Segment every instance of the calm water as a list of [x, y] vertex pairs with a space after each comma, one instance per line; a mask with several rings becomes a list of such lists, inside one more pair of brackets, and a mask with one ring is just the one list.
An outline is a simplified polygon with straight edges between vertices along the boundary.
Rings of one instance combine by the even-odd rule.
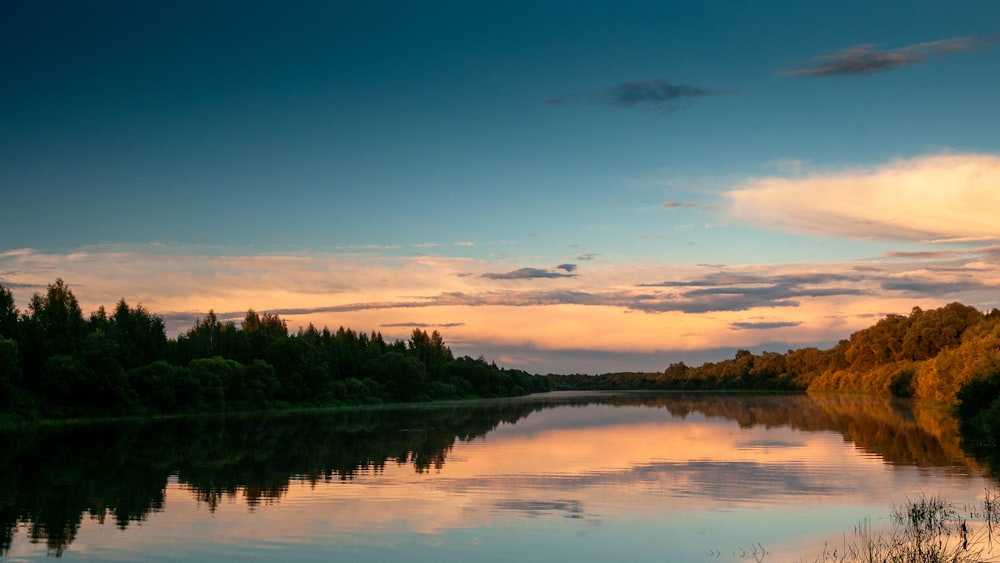
[[890, 506], [926, 494], [939, 494], [958, 503], [975, 503], [993, 483], [984, 467], [964, 455], [948, 416], [907, 403], [860, 397], [665, 395], [661, 396], [552, 394], [538, 398], [444, 406], [345, 410], [290, 414], [197, 418], [140, 423], [49, 428], [0, 436], [0, 512], [3, 561], [70, 560], [107, 561], [599, 561], [746, 561], [753, 545], [767, 549], [766, 561], [816, 560], [825, 544], [837, 547], [862, 518], [886, 522]]

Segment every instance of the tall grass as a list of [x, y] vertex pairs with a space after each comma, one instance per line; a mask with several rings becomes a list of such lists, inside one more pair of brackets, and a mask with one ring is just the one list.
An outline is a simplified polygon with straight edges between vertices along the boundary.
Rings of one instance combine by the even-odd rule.
[[846, 536], [841, 547], [832, 549], [828, 545], [815, 561], [821, 563], [961, 563], [1000, 561], [1000, 546], [994, 546], [994, 533], [1000, 520], [1000, 500], [997, 493], [987, 490], [984, 500], [977, 506], [961, 508], [937, 496], [923, 497], [900, 506], [893, 506], [891, 512], [891, 527], [873, 527], [867, 518], [856, 526], [851, 537]]

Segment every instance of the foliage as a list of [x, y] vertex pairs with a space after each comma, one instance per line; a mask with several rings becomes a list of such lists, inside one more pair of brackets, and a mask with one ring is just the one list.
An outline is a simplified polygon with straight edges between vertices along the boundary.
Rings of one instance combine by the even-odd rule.
[[956, 302], [937, 309], [925, 311], [915, 307], [909, 315], [888, 315], [871, 327], [856, 332], [827, 350], [811, 347], [788, 351], [784, 354], [773, 352], [754, 353], [738, 349], [733, 358], [716, 362], [708, 362], [696, 367], [679, 362], [670, 365], [661, 373], [611, 373], [594, 376], [577, 374], [548, 376], [550, 386], [555, 389], [599, 389], [742, 390], [848, 392], [920, 398], [953, 403], [961, 389], [978, 373], [1000, 364], [1000, 312], [983, 313]]
[[32, 296], [24, 313], [17, 310], [11, 292], [0, 285], [0, 390], [6, 390], [0, 409], [35, 409], [33, 415], [62, 416], [72, 413], [192, 412], [305, 405], [331, 405], [508, 396], [557, 389], [624, 389], [821, 391], [858, 392], [964, 403], [963, 419], [987, 441], [1000, 434], [1000, 404], [989, 414], [1000, 391], [983, 383], [1000, 370], [1000, 312], [983, 313], [956, 302], [928, 312], [915, 307], [908, 315], [888, 315], [867, 329], [857, 331], [828, 350], [812, 348], [755, 354], [741, 349], [730, 359], [691, 367], [679, 361], [659, 373], [618, 372], [594, 376], [577, 374], [538, 376], [498, 367], [482, 358], [454, 357], [439, 333], [415, 329], [407, 341], [386, 342], [379, 332], [365, 333], [341, 327], [334, 331], [309, 325], [292, 334], [278, 315], [248, 310], [240, 323], [218, 317], [213, 310], [174, 340], [166, 337], [163, 320], [140, 306], [130, 307], [122, 298], [109, 315], [102, 307], [85, 319], [74, 294], [59, 278], [44, 293]]
[[210, 312], [190, 329], [173, 340], [166, 337], [164, 321], [141, 306], [131, 307], [122, 298], [110, 314], [102, 306], [85, 319], [74, 294], [60, 278], [42, 294], [35, 293], [23, 315], [17, 311], [11, 292], [0, 285], [0, 414], [16, 412], [23, 416], [52, 417], [248, 410], [301, 405], [314, 406], [436, 400], [481, 396], [509, 396], [549, 390], [546, 378], [503, 369], [481, 359], [455, 358], [438, 332], [414, 329], [409, 340], [387, 343], [379, 332], [361, 333], [341, 327], [335, 332], [310, 325], [291, 335], [279, 315], [248, 310], [240, 325]]

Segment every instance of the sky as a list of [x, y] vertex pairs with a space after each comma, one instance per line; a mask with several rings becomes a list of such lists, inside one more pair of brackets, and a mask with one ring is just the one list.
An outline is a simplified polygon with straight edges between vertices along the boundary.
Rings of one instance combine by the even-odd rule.
[[807, 346], [827, 347], [890, 314], [960, 302], [987, 310], [1000, 304], [1000, 3], [991, 0], [935, 2], [473, 2], [41, 1], [0, 3], [0, 284], [13, 292], [20, 307], [57, 278], [64, 279], [87, 313], [124, 299], [164, 317], [171, 337], [188, 329], [209, 311], [238, 323], [248, 309], [279, 314], [290, 326], [345, 327], [405, 340], [414, 328], [439, 331], [454, 352], [537, 373], [660, 371], [678, 360], [695, 365], [732, 356], [736, 349], [780, 351]]

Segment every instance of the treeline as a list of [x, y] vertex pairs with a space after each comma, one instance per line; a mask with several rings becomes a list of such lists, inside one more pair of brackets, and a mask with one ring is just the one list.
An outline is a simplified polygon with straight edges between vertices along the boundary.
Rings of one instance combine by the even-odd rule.
[[49, 417], [119, 414], [184, 413], [309, 406], [425, 401], [461, 398], [513, 396], [548, 390], [546, 377], [501, 368], [480, 358], [455, 357], [438, 333], [414, 329], [409, 341], [386, 342], [379, 332], [368, 334], [341, 327], [335, 331], [309, 326], [291, 334], [280, 316], [249, 310], [240, 324], [221, 321], [211, 312], [178, 338], [166, 338], [164, 321], [141, 306], [131, 307], [122, 298], [111, 313], [102, 307], [85, 318], [75, 296], [60, 278], [43, 294], [35, 293], [23, 313], [17, 309], [11, 291], [0, 285], [0, 412]]
[[870, 327], [856, 332], [829, 349], [823, 350], [812, 347], [790, 350], [785, 353], [765, 352], [758, 354], [739, 349], [733, 358], [694, 367], [681, 362], [673, 364], [660, 373], [614, 373], [595, 376], [571, 375], [548, 375], [553, 389], [579, 389], [766, 390], [854, 392], [930, 399], [952, 403], [958, 399], [960, 390], [971, 382], [1000, 378], [1000, 312], [996, 308], [987, 314], [960, 303], [952, 303], [941, 308], [925, 311], [915, 307], [909, 315], [888, 315]]
[[601, 390], [736, 390], [841, 392], [928, 399], [953, 405], [967, 447], [978, 457], [988, 460], [993, 467], [1000, 467], [1000, 309], [984, 313], [957, 302], [940, 308], [926, 311], [914, 307], [909, 315], [888, 315], [870, 327], [856, 332], [829, 349], [823, 350], [812, 347], [790, 350], [783, 354], [772, 352], [754, 353], [739, 349], [732, 359], [691, 367], [681, 362], [670, 365], [661, 373], [612, 373], [595, 376], [579, 375], [548, 375], [552, 389]]

